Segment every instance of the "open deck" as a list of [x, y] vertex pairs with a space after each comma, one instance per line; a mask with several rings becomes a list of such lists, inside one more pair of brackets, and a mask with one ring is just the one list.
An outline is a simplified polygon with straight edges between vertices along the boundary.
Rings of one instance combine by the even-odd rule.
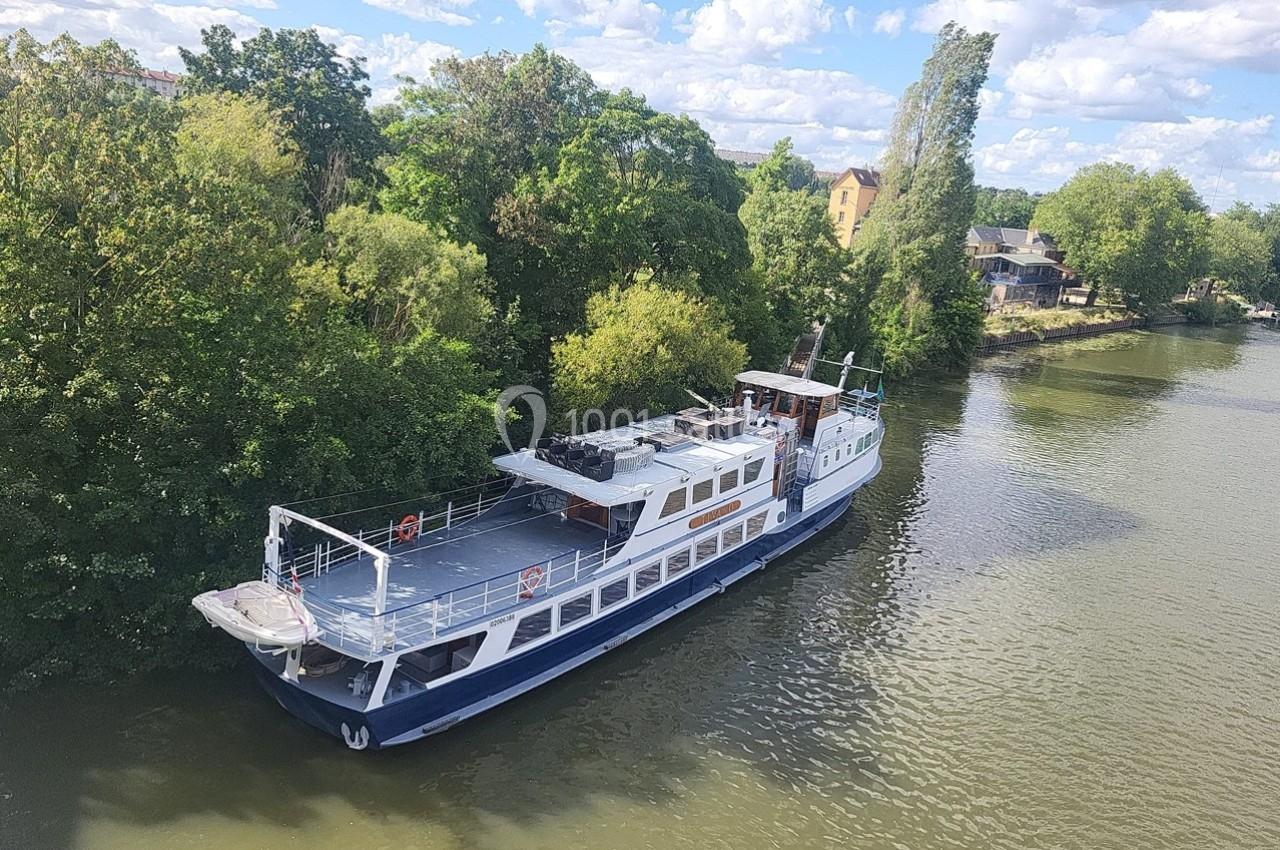
[[[533, 565], [548, 562], [577, 550], [594, 551], [605, 545], [605, 530], [553, 514], [547, 515], [528, 512], [487, 514], [464, 524], [428, 533], [408, 543], [394, 543], [388, 552], [392, 556], [386, 596], [386, 611], [396, 610]], [[299, 580], [306, 600], [318, 598], [355, 612], [375, 613], [376, 574], [371, 557], [347, 560], [329, 571]]]

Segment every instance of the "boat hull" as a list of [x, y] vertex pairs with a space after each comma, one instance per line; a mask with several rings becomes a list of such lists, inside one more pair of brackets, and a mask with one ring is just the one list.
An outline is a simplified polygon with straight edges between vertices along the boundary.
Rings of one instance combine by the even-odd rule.
[[441, 686], [396, 701], [367, 712], [344, 707], [302, 689], [260, 663], [255, 666], [261, 683], [287, 711], [325, 732], [344, 738], [349, 747], [375, 749], [401, 744], [447, 729], [463, 720], [517, 696], [592, 659], [680, 613], [768, 563], [828, 526], [845, 512], [853, 497], [852, 489], [824, 506], [799, 518], [792, 524], [747, 544], [609, 615], [533, 649]]

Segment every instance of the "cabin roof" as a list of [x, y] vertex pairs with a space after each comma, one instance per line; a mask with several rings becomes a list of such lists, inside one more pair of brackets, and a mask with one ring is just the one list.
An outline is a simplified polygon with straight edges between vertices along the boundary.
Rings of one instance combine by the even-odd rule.
[[[747, 461], [771, 456], [774, 440], [745, 433], [739, 437], [723, 440], [709, 440], [693, 437], [675, 450], [657, 452], [650, 464], [633, 472], [615, 474], [610, 480], [598, 482], [572, 471], [537, 458], [533, 450], [527, 449], [494, 458], [493, 463], [498, 469], [559, 489], [600, 505], [611, 506], [644, 499], [654, 493], [662, 495], [685, 479], [691, 483], [733, 468]], [[663, 416], [630, 425], [583, 436], [605, 440], [632, 438], [671, 430], [675, 416]]]
[[758, 370], [752, 370], [738, 374], [735, 379], [742, 383], [765, 387], [797, 395], [819, 397], [837, 395], [843, 392], [838, 387], [807, 379]]

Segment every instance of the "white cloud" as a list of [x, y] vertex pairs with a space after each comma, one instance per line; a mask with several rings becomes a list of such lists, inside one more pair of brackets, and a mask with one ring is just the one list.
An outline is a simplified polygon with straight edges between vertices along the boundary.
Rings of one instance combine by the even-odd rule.
[[766, 151], [781, 137], [791, 135], [799, 152], [814, 159], [819, 167], [835, 169], [872, 161], [885, 139], [895, 100], [892, 96], [847, 72], [791, 68], [741, 61], [727, 56], [687, 50], [683, 45], [647, 40], [577, 38], [561, 50], [585, 68], [600, 85], [616, 90], [625, 86], [645, 95], [654, 108], [691, 115], [704, 127], [721, 147]]
[[1261, 186], [1280, 184], [1280, 149], [1274, 148], [1273, 115], [1262, 115], [1245, 121], [1208, 116], [1192, 116], [1180, 122], [1152, 122], [1130, 125], [1119, 130], [1111, 140], [1088, 143], [1075, 140], [1067, 126], [1018, 129], [1008, 141], [985, 145], [974, 151], [978, 182], [1025, 186], [1032, 189], [1049, 190], [1057, 187], [1081, 167], [1099, 161], [1125, 162], [1148, 171], [1171, 167], [1190, 180], [1205, 200], [1216, 209], [1223, 209], [1238, 199], [1258, 203], [1273, 200], [1275, 195]]
[[913, 29], [925, 32], [936, 32], [947, 22], [954, 21], [972, 31], [986, 31], [998, 34], [992, 60], [993, 69], [1002, 70], [1035, 51], [1070, 36], [1084, 32], [1093, 32], [1109, 13], [1086, 4], [1069, 3], [1058, 0], [934, 0], [916, 11], [913, 16]]
[[713, 0], [692, 13], [689, 45], [694, 49], [743, 57], [763, 58], [776, 57], [783, 48], [807, 43], [821, 33], [830, 31], [834, 11], [824, 0]]
[[140, 63], [146, 67], [176, 71], [184, 70], [177, 47], [197, 48], [200, 43], [200, 29], [223, 23], [241, 35], [251, 35], [261, 26], [254, 18], [233, 9], [215, 5], [177, 5], [130, 0], [65, 0], [61, 2], [30, 2], [26, 0], [0, 0], [0, 32], [25, 28], [37, 39], [48, 42], [65, 31], [82, 42], [94, 43], [109, 38], [136, 52]]
[[432, 65], [440, 59], [459, 54], [458, 50], [451, 46], [431, 41], [417, 41], [407, 34], [383, 33], [378, 39], [369, 39], [328, 27], [315, 26], [321, 37], [335, 45], [339, 53], [349, 58], [362, 58], [366, 60], [365, 67], [370, 76], [369, 84], [373, 94], [370, 101], [375, 105], [392, 101], [399, 87], [396, 76], [408, 76], [418, 80], [425, 79]]
[[645, 0], [516, 0], [517, 5], [529, 17], [540, 15], [552, 17], [544, 23], [558, 35], [577, 26], [598, 30], [607, 37], [651, 37], [656, 35], [663, 16], [661, 6]]
[[857, 9], [851, 5], [845, 8], [842, 13], [842, 17], [847, 27], [851, 32], [853, 30], [857, 17]]
[[458, 26], [469, 25], [475, 21], [458, 11], [472, 5], [473, 0], [362, 0], [367, 5], [404, 16], [416, 20]]
[[905, 11], [900, 8], [883, 12], [877, 16], [874, 26], [874, 31], [886, 34], [891, 37], [896, 37], [900, 34], [905, 18]]

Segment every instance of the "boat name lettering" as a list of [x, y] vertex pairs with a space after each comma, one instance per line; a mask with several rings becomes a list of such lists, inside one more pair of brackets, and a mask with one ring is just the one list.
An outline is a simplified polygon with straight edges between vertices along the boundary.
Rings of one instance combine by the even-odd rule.
[[733, 513], [741, 507], [741, 501], [736, 499], [731, 502], [725, 504], [690, 519], [688, 524], [690, 529], [696, 529], [706, 524]]
[[511, 613], [490, 621], [489, 627], [492, 628], [515, 619], [516, 615], [515, 613]]

